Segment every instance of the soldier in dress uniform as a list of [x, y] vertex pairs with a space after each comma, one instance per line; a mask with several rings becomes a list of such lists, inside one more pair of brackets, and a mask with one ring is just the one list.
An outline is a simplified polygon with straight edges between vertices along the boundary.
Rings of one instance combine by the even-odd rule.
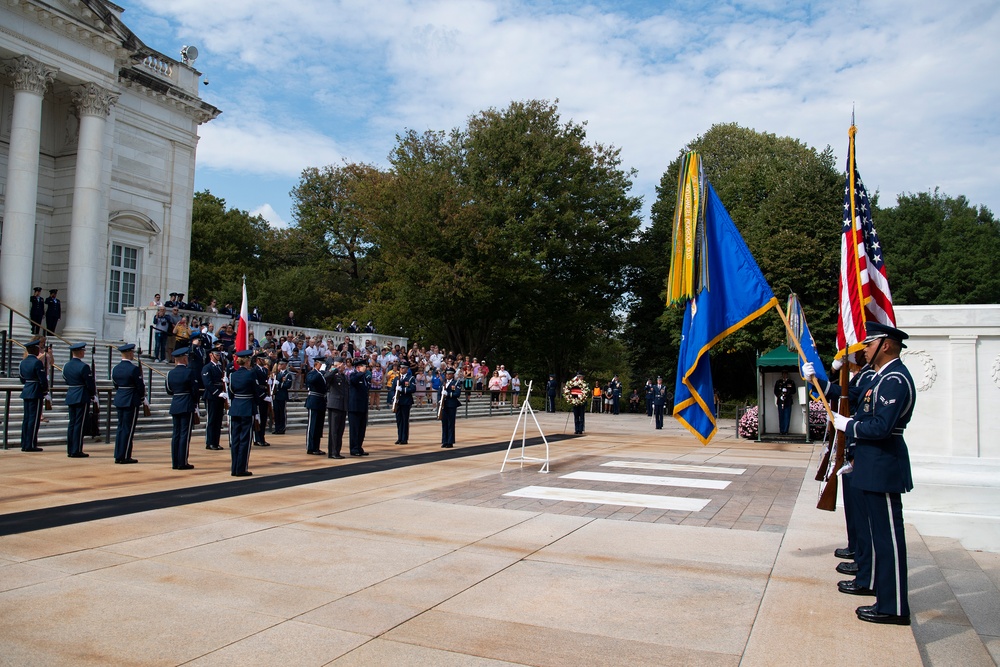
[[346, 425], [348, 393], [349, 393], [347, 377], [344, 372], [344, 359], [340, 357], [334, 357], [330, 368], [324, 375], [327, 387], [326, 406], [329, 424], [328, 441], [328, 457], [336, 459], [343, 459], [342, 451], [343, 437]]
[[326, 404], [327, 384], [320, 369], [326, 362], [325, 357], [317, 356], [313, 362], [313, 369], [306, 375], [305, 382], [308, 393], [305, 403], [308, 413], [307, 438], [307, 454], [316, 455], [326, 455], [326, 451], [320, 449], [323, 432]]
[[133, 361], [135, 354], [135, 345], [131, 343], [117, 347], [123, 359], [112, 369], [112, 381], [116, 391], [113, 402], [117, 410], [118, 420], [115, 443], [114, 457], [116, 464], [132, 464], [138, 462], [132, 455], [134, 433], [140, 407], [145, 400], [145, 386], [141, 370]]
[[614, 375], [612, 380], [609, 384], [609, 390], [611, 398], [612, 408], [612, 414], [616, 415], [620, 415], [620, 402], [622, 391], [622, 386], [617, 374]]
[[252, 472], [248, 471], [248, 463], [251, 446], [253, 424], [257, 414], [259, 394], [262, 390], [257, 380], [255, 372], [250, 368], [252, 350], [243, 350], [236, 353], [234, 359], [234, 370], [230, 376], [229, 387], [232, 397], [229, 413], [230, 423], [231, 456], [232, 460], [231, 475], [236, 477], [251, 476]]
[[559, 385], [554, 374], [549, 374], [549, 377], [546, 388], [546, 411], [552, 413], [556, 413], [556, 399], [559, 389]]
[[172, 468], [176, 470], [187, 470], [195, 468], [188, 461], [191, 436], [195, 414], [198, 410], [200, 381], [193, 376], [188, 366], [188, 347], [173, 350], [174, 367], [169, 371], [165, 381], [166, 394], [173, 396], [169, 410], [173, 423], [171, 446]]
[[289, 392], [293, 383], [293, 374], [287, 370], [288, 359], [279, 359], [277, 363], [278, 370], [275, 374], [272, 394], [274, 413], [274, 425], [273, 434], [284, 434], [286, 430], [287, 416], [287, 403], [289, 399]]
[[206, 450], [223, 450], [220, 444], [221, 436], [221, 431], [226, 399], [225, 391], [225, 370], [222, 365], [222, 347], [220, 343], [211, 350], [209, 361], [202, 369], [201, 376], [201, 383], [204, 390], [204, 398], [206, 406]]
[[45, 300], [41, 295], [42, 287], [35, 287], [30, 298], [29, 318], [31, 323], [31, 334], [36, 336], [39, 332], [45, 312]]
[[[899, 358], [907, 334], [893, 327], [870, 321], [866, 325], [865, 356], [876, 373], [864, 387], [859, 387], [860, 399], [852, 418], [834, 414], [834, 426], [855, 442], [851, 486], [861, 492], [863, 520], [870, 528], [873, 551], [871, 580], [865, 581], [858, 579], [842, 581], [837, 585], [841, 592], [858, 595], [876, 595], [876, 604], [856, 608], [856, 616], [865, 622], [910, 625], [905, 537], [902, 513], [901, 494], [913, 489], [908, 450], [902, 434], [912, 415], [916, 396], [915, 386], [908, 370]], [[827, 383], [827, 395], [837, 397], [841, 391], [838, 385]], [[812, 365], [807, 363], [802, 369], [807, 377], [815, 375]]]
[[645, 392], [646, 414], [647, 417], [653, 417], [654, 399], [654, 393], [653, 389], [654, 385], [652, 379], [647, 379], [644, 390]]
[[668, 390], [666, 386], [663, 382], [662, 376], [658, 376], [656, 385], [652, 386], [652, 399], [655, 422], [655, 428], [659, 430], [663, 428], [665, 408], [667, 398]]
[[[585, 431], [586, 401], [578, 405], [574, 404], [572, 407], [574, 422], [574, 434], [583, 434]], [[573, 379], [583, 380], [583, 372], [578, 372]]]
[[400, 374], [393, 379], [391, 389], [394, 395], [395, 415], [397, 430], [397, 439], [394, 444], [401, 445], [408, 444], [410, 414], [416, 389], [415, 381], [408, 362], [401, 361]]
[[96, 395], [96, 383], [90, 367], [83, 360], [86, 348], [86, 343], [81, 342], [70, 345], [71, 358], [63, 368], [63, 378], [67, 385], [67, 390], [65, 402], [69, 409], [69, 423], [67, 433], [67, 442], [68, 454], [69, 458], [84, 458], [90, 455], [83, 452], [84, 426], [88, 405]]
[[61, 319], [61, 303], [57, 297], [58, 293], [58, 289], [49, 289], [49, 297], [45, 299], [46, 311], [45, 315], [47, 331], [54, 334], [59, 320]]
[[792, 407], [795, 398], [796, 390], [796, 384], [790, 379], [787, 371], [782, 371], [780, 379], [776, 381], [773, 390], [774, 395], [779, 417], [779, 434], [784, 435], [788, 434]]
[[38, 432], [43, 410], [43, 402], [48, 390], [48, 380], [42, 359], [45, 355], [40, 350], [40, 340], [36, 339], [27, 343], [25, 347], [26, 355], [19, 365], [19, 379], [24, 386], [20, 395], [23, 400], [24, 408], [21, 431], [21, 450], [27, 452], [38, 452], [43, 451], [37, 444]]
[[254, 355], [255, 364], [252, 369], [258, 384], [262, 391], [258, 393], [257, 419], [254, 423], [253, 432], [253, 441], [255, 446], [266, 447], [270, 446], [265, 437], [266, 427], [268, 416], [268, 407], [272, 400], [270, 394], [268, 382], [269, 374], [266, 365], [268, 357], [266, 353], [259, 352]]
[[445, 372], [446, 376], [442, 389], [442, 398], [443, 403], [441, 407], [442, 415], [442, 448], [452, 448], [455, 444], [457, 412], [461, 403], [460, 399], [462, 391], [461, 384], [455, 379], [456, 371], [453, 367], [448, 367]]
[[354, 370], [348, 377], [349, 390], [348, 399], [349, 447], [351, 456], [367, 456], [368, 452], [363, 449], [363, 445], [366, 433], [369, 404], [370, 375], [367, 371], [367, 359], [362, 357], [354, 360]]

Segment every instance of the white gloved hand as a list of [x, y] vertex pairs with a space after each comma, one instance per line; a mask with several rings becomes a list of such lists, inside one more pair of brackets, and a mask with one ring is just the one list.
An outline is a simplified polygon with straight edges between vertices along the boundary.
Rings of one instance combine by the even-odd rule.
[[833, 422], [836, 430], [840, 431], [845, 432], [849, 424], [852, 420], [851, 418], [838, 414], [834, 414]]
[[806, 379], [810, 379], [815, 376], [815, 372], [814, 365], [810, 362], [805, 362], [802, 366], [801, 370], [803, 375]]
[[831, 367], [833, 371], [839, 371], [844, 364], [843, 358], [836, 358], [832, 363]]
[[273, 400], [271, 396], [268, 396], [264, 398], [264, 402], [268, 403], [272, 403]]

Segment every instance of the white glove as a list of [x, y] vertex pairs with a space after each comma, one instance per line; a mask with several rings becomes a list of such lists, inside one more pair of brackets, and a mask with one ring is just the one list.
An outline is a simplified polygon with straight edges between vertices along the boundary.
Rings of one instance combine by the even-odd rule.
[[832, 363], [831, 367], [833, 371], [839, 371], [842, 367], [844, 363], [843, 358], [836, 358]]
[[264, 398], [264, 402], [268, 403], [272, 403], [272, 399], [273, 400], [271, 396], [268, 396]]
[[259, 415], [255, 414], [253, 418], [255, 423], [260, 423], [260, 419]]
[[834, 415], [833, 422], [836, 430], [844, 432], [846, 431], [848, 425], [852, 420], [851, 418], [835, 413]]
[[143, 401], [143, 405], [148, 408], [149, 406], [150, 408], [148, 400], [144, 399]]
[[815, 372], [814, 365], [810, 362], [805, 362], [802, 366], [802, 374], [806, 379], [810, 379], [815, 376]]

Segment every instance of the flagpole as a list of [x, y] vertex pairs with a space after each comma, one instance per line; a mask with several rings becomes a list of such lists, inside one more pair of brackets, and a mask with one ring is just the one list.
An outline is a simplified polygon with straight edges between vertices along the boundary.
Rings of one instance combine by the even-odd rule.
[[[812, 384], [816, 389], [820, 399], [824, 406], [830, 420], [833, 421], [834, 414], [826, 398], [824, 389], [820, 386], [817, 378], [814, 374], [811, 378]], [[792, 328], [785, 313], [781, 308], [779, 303], [775, 302], [774, 306], [782, 320], [788, 334], [791, 339], [797, 340], [798, 337]], [[799, 358], [803, 363], [809, 360], [805, 357], [800, 345], [796, 345], [796, 351]]]

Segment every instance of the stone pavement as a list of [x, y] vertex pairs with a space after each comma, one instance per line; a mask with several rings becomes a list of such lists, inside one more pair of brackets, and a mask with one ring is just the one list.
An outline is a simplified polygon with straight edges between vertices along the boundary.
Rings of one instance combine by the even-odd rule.
[[[192, 446], [193, 471], [172, 471], [167, 441], [137, 442], [138, 465], [113, 466], [111, 445], [88, 445], [89, 460], [67, 459], [63, 449], [49, 447], [42, 454], [0, 453], [0, 665], [810, 665], [993, 665], [1000, 656], [1000, 555], [967, 551], [951, 539], [924, 537], [908, 526], [913, 627], [878, 627], [855, 620], [853, 609], [871, 599], [838, 594], [833, 550], [844, 542], [842, 514], [815, 510], [814, 446], [747, 442], [726, 429], [706, 448], [673, 424], [656, 432], [642, 416], [587, 415], [588, 434], [551, 442], [551, 473], [540, 474], [536, 463], [500, 469], [515, 417], [460, 421], [456, 450], [440, 450], [437, 424], [415, 425], [409, 446], [395, 446], [392, 426], [369, 429], [368, 458], [337, 461], [306, 455], [303, 433], [273, 437], [274, 446], [251, 452], [253, 478], [231, 479], [228, 454]], [[563, 433], [566, 415], [537, 415], [548, 435]], [[531, 446], [526, 454], [539, 457], [545, 447]]]

